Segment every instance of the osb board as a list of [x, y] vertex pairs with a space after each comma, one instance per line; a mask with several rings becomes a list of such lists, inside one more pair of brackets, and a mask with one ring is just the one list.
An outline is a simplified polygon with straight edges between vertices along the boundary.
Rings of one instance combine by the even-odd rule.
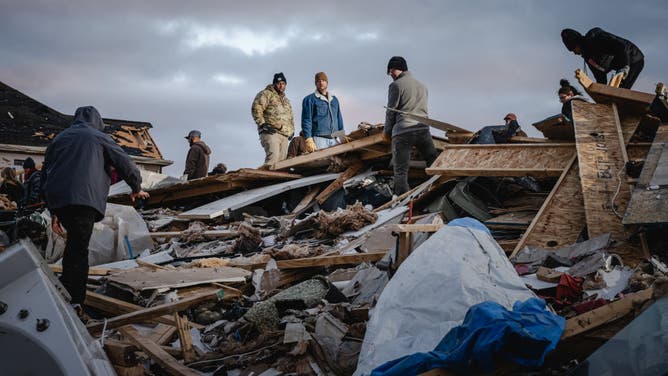
[[614, 197], [617, 213], [623, 214], [630, 199], [630, 187], [622, 181], [625, 177], [623, 172], [624, 164], [625, 147], [622, 142], [617, 125], [613, 106], [605, 104], [592, 104], [581, 102], [573, 102], [573, 113], [580, 178], [582, 189], [588, 233], [590, 238], [607, 233], [611, 234], [612, 238], [620, 244], [613, 251], [620, 254], [626, 263], [633, 263], [638, 260], [641, 254], [640, 250], [627, 243], [628, 234], [621, 221], [613, 211], [611, 204]]
[[546, 249], [557, 249], [575, 243], [579, 235], [586, 225], [585, 212], [577, 160], [573, 158], [567, 169], [557, 182], [515, 249], [514, 254], [526, 245], [536, 246]]
[[134, 268], [108, 277], [108, 281], [130, 287], [135, 290], [144, 290], [164, 288], [175, 288], [212, 283], [239, 283], [244, 282], [246, 277], [250, 275], [249, 271], [240, 268], [230, 267], [218, 267], [216, 268], [205, 268], [177, 269], [173, 270], [167, 269], [148, 270], [145, 268]]
[[426, 170], [428, 174], [450, 176], [524, 176], [528, 175], [541, 176], [559, 176], [575, 152], [573, 144], [561, 143], [554, 143], [550, 144], [509, 144], [487, 145], [455, 145], [447, 146], [432, 165]]
[[668, 125], [664, 125], [658, 128], [653, 144], [648, 154], [640, 176], [638, 184], [634, 190], [623, 221], [624, 224], [649, 224], [668, 223], [668, 186], [664, 185], [656, 185], [657, 188], [649, 190], [646, 188], [661, 181], [653, 181], [657, 174], [665, 173], [666, 166], [661, 164], [668, 154], [668, 148], [665, 143], [668, 143]]
[[641, 116], [637, 115], [627, 115], [620, 117], [620, 122], [625, 143], [628, 144], [640, 122]]
[[627, 153], [629, 160], [641, 160], [645, 159], [650, 149], [650, 143], [637, 143], [635, 144], [631, 144], [627, 145]]
[[574, 141], [574, 134], [573, 125], [565, 121], [562, 115], [558, 114], [547, 118], [541, 121], [531, 124], [536, 128], [548, 139]]

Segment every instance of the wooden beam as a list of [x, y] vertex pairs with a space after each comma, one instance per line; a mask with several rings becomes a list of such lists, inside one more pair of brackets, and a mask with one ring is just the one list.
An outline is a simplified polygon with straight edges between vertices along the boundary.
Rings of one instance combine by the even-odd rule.
[[[166, 314], [170, 314], [187, 309], [194, 305], [201, 303], [218, 299], [218, 294], [213, 294], [207, 293], [184, 299], [174, 302], [160, 305], [120, 315], [112, 318], [106, 321], [106, 329], [113, 329], [125, 325], [154, 319]], [[89, 332], [96, 334], [100, 332], [105, 325], [104, 322], [87, 325]], [[230, 295], [225, 295], [225, 298], [230, 298]]]
[[570, 143], [553, 143], [549, 144], [508, 144], [486, 145], [455, 145], [447, 146], [432, 165], [426, 169], [427, 173], [432, 175], [457, 176], [560, 176], [575, 152], [574, 145]]
[[[229, 239], [239, 236], [238, 231], [230, 230], [209, 230], [198, 233], [207, 238], [212, 238]], [[153, 238], [169, 238], [180, 237], [189, 234], [187, 230], [185, 231], [159, 232], [150, 232], [149, 235]]]
[[437, 129], [453, 133], [463, 134], [467, 136], [471, 136], [475, 133], [466, 129], [456, 126], [452, 124], [440, 121], [416, 114], [409, 112], [393, 108], [385, 107], [388, 111], [396, 112], [407, 116], [413, 119], [418, 121], [423, 124], [428, 125]]
[[322, 189], [318, 186], [310, 186], [308, 192], [302, 199], [296, 207], [292, 210], [291, 214], [299, 215], [310, 206], [315, 198]]
[[630, 114], [641, 115], [645, 113], [656, 95], [627, 89], [614, 87], [607, 85], [594, 82], [579, 68], [576, 72], [576, 77], [590, 97], [600, 104], [605, 104], [616, 103], [620, 108], [621, 113], [626, 114]]
[[178, 312], [174, 312], [174, 318], [176, 323], [176, 327], [179, 339], [182, 356], [185, 363], [193, 362], [197, 357], [197, 356], [193, 347], [193, 344], [187, 317], [181, 316]]
[[130, 326], [122, 326], [119, 330], [122, 334], [139, 347], [146, 353], [167, 372], [171, 375], [180, 376], [198, 376], [201, 374], [181, 364], [158, 345], [140, 336], [136, 329]]
[[577, 335], [584, 332], [594, 329], [623, 317], [629, 314], [653, 296], [653, 289], [649, 288], [638, 292], [625, 295], [623, 298], [567, 320], [565, 328], [561, 338], [563, 340]]
[[441, 223], [439, 224], [399, 224], [391, 225], [389, 228], [390, 231], [398, 233], [426, 232], [436, 232], [442, 228], [445, 225]]
[[[111, 273], [119, 271], [120, 269], [109, 268], [91, 267], [90, 266], [88, 275], [91, 276], [105, 276], [111, 274]], [[62, 273], [63, 269], [62, 265], [54, 264], [49, 264], [49, 268], [55, 273]]]
[[628, 185], [624, 183], [624, 164], [625, 147], [613, 105], [599, 104], [591, 104], [579, 101], [572, 102], [580, 180], [582, 188], [586, 219], [589, 239], [609, 232], [618, 245], [613, 251], [619, 254], [627, 265], [634, 265], [642, 256], [639, 248], [628, 243], [629, 234], [622, 223], [621, 216], [625, 211], [629, 201], [631, 193]]
[[104, 349], [110, 361], [114, 365], [118, 365], [126, 367], [134, 366], [138, 364], [138, 360], [136, 353], [139, 349], [132, 344], [112, 339], [105, 339], [104, 344]]
[[384, 142], [382, 131], [381, 133], [350, 142], [336, 145], [325, 149], [317, 150], [315, 152], [299, 156], [275, 163], [271, 168], [271, 170], [283, 170], [311, 162], [331, 157], [337, 155], [358, 150], [368, 146]]
[[[345, 255], [340, 255], [324, 256], [287, 260], [280, 260], [276, 262], [278, 269], [284, 270], [287, 269], [296, 269], [318, 267], [326, 267], [353, 264], [358, 264], [364, 262], [376, 262], [383, 258], [386, 252], [370, 252], [366, 253], [361, 253]], [[252, 269], [263, 267], [267, 264], [263, 263], [258, 263], [251, 266]]]
[[322, 205], [328, 198], [342, 187], [345, 181], [357, 175], [366, 165], [360, 160], [356, 161], [342, 173], [316, 197], [316, 201], [317, 201], [319, 205]]

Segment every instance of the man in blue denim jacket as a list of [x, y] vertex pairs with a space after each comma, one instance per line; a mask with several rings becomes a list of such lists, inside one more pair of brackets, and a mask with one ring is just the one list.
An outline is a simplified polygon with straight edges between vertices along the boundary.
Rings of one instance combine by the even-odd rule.
[[336, 145], [338, 142], [333, 133], [344, 130], [343, 120], [338, 99], [328, 92], [328, 78], [324, 72], [320, 72], [315, 75], [315, 81], [316, 91], [303, 99], [302, 108], [302, 116], [301, 125], [305, 140], [307, 151], [310, 152]]

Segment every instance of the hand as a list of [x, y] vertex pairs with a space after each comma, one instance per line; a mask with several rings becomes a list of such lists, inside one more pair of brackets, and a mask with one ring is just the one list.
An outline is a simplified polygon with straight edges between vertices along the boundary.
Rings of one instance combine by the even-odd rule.
[[316, 146], [314, 142], [313, 138], [310, 137], [305, 140], [306, 150], [309, 153], [313, 152], [316, 150]]
[[392, 138], [391, 134], [385, 133], [383, 133], [383, 141], [386, 143], [391, 143]]
[[149, 193], [148, 193], [144, 191], [140, 191], [135, 193], [131, 193], [130, 197], [133, 202], [138, 198], [142, 199], [146, 199], [150, 197]]
[[627, 78], [628, 75], [630, 70], [630, 68], [628, 65], [616, 71], [616, 75], [617, 74], [623, 73], [623, 79]]
[[55, 213], [52, 217], [51, 225], [51, 229], [53, 233], [62, 237], [64, 237], [64, 230]]

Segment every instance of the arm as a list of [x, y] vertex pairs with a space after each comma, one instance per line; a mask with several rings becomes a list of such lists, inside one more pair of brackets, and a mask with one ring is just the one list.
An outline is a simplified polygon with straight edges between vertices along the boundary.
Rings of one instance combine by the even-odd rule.
[[259, 127], [264, 124], [265, 124], [264, 113], [268, 102], [268, 98], [264, 95], [264, 91], [257, 94], [252, 104], [251, 110], [252, 116], [257, 126]]
[[337, 102], [337, 108], [338, 126], [338, 130], [340, 131], [344, 130], [344, 124], [343, 122], [341, 108], [340, 103], [337, 98], [335, 98]]
[[306, 139], [312, 137], [312, 103], [309, 99], [310, 96], [306, 96], [303, 100], [302, 105], [301, 128], [303, 132], [303, 137]]
[[606, 73], [592, 67], [588, 63], [591, 72], [592, 72], [597, 82], [603, 84], [607, 84], [607, 75]]
[[[396, 85], [390, 84], [388, 92], [388, 102], [387, 107], [396, 109], [399, 103], [399, 91]], [[388, 109], [386, 112], [386, 118], [384, 126], [384, 133], [391, 135], [392, 134], [392, 130], [396, 122], [397, 112]]]
[[631, 61], [629, 53], [626, 48], [626, 44], [623, 40], [619, 38], [614, 35], [607, 32], [601, 32], [596, 38], [596, 43], [602, 46], [604, 50], [608, 53], [612, 55], [616, 58], [621, 59], [623, 66], [629, 66]]
[[131, 187], [133, 193], [141, 192], [141, 184], [142, 180], [140, 172], [138, 168], [126, 152], [107, 135], [101, 137], [104, 150], [105, 160], [115, 168], [119, 172], [119, 176], [122, 176], [124, 181]]

